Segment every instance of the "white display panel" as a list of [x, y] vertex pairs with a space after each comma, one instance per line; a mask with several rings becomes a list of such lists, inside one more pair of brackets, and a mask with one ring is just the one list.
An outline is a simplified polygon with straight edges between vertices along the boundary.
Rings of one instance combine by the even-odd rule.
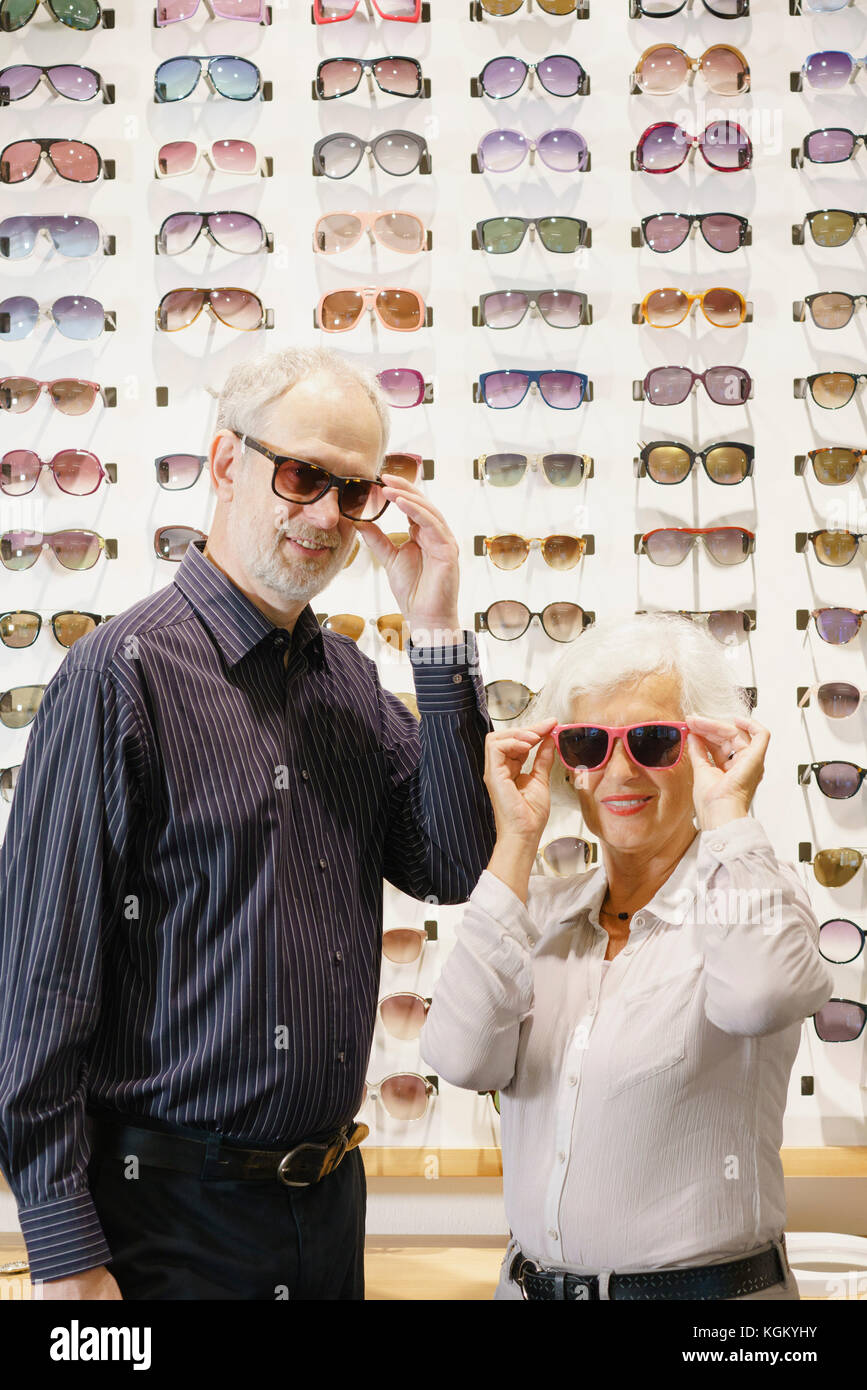
[[[26, 574], [0, 573], [4, 609], [118, 611], [172, 580], [174, 569], [153, 555], [153, 530], [171, 522], [207, 529], [212, 506], [206, 475], [189, 493], [166, 493], [154, 483], [153, 458], [166, 452], [207, 450], [215, 390], [234, 361], [284, 344], [327, 342], [372, 367], [416, 366], [434, 386], [434, 404], [392, 413], [392, 444], [436, 463], [427, 491], [461, 539], [461, 617], [465, 627], [496, 598], [521, 597], [534, 611], [559, 598], [577, 601], [602, 619], [644, 608], [754, 608], [758, 623], [749, 643], [731, 652], [741, 683], [758, 688], [757, 718], [773, 731], [767, 765], [753, 808], [782, 858], [797, 862], [800, 841], [816, 848], [867, 844], [863, 791], [839, 803], [797, 783], [797, 764], [834, 757], [865, 763], [863, 713], [843, 722], [797, 708], [797, 687], [835, 678], [866, 686], [864, 635], [838, 648], [796, 628], [795, 611], [833, 604], [866, 608], [863, 557], [836, 571], [795, 552], [795, 534], [826, 525], [865, 529], [864, 478], [834, 489], [794, 475], [793, 457], [828, 442], [867, 447], [863, 394], [836, 413], [793, 399], [793, 379], [824, 368], [865, 371], [864, 311], [837, 333], [792, 321], [792, 302], [822, 288], [867, 294], [864, 232], [838, 251], [792, 244], [791, 227], [813, 208], [867, 209], [864, 154], [833, 169], [791, 168], [790, 149], [823, 122], [867, 130], [864, 77], [838, 95], [790, 92], [790, 75], [814, 49], [867, 50], [865, 10], [792, 17], [782, 0], [753, 0], [751, 17], [724, 23], [701, 9], [668, 20], [628, 19], [625, 2], [594, 0], [589, 20], [556, 19], [523, 9], [515, 18], [469, 22], [467, 0], [432, 0], [432, 22], [414, 26], [364, 18], [315, 28], [306, 3], [274, 4], [271, 27], [197, 19], [157, 31], [145, 0], [117, 0], [115, 29], [77, 35], [43, 18], [0, 40], [1, 62], [82, 62], [115, 86], [116, 102], [82, 107], [41, 92], [0, 110], [2, 143], [35, 135], [83, 138], [116, 163], [116, 179], [82, 188], [41, 172], [21, 187], [0, 186], [0, 214], [87, 212], [116, 240], [117, 255], [70, 262], [41, 248], [28, 260], [0, 263], [0, 290], [51, 302], [64, 293], [87, 293], [116, 313], [117, 331], [77, 347], [43, 324], [31, 338], [0, 348], [3, 374], [78, 375], [117, 388], [117, 407], [69, 420], [41, 401], [28, 415], [0, 415], [3, 450], [28, 446], [45, 458], [74, 443], [117, 465], [117, 484], [85, 498], [66, 497], [45, 475], [29, 499], [0, 498], [1, 531], [86, 526], [117, 542], [117, 558], [75, 575], [45, 554]], [[807, 1023], [793, 1073], [784, 1139], [789, 1146], [864, 1143], [867, 1058], [864, 1042], [827, 1046]], [[694, 134], [717, 117], [740, 120], [754, 140], [753, 168], [730, 174], [713, 173], [700, 158], [675, 174], [631, 173], [628, 158], [644, 128], [674, 118]], [[668, 97], [629, 96], [629, 75], [644, 48], [665, 40], [697, 57], [712, 43], [733, 43], [750, 61], [752, 90], [734, 99], [712, 97], [701, 84]], [[424, 1121], [404, 1127], [370, 1104], [362, 1112], [376, 1144], [475, 1149], [496, 1143], [497, 1121], [489, 1101], [443, 1084]], [[427, 138], [433, 174], [394, 178], [365, 167], [343, 182], [311, 176], [315, 140], [335, 130], [369, 137], [391, 128], [408, 128]], [[274, 89], [272, 102], [231, 102], [199, 90], [185, 102], [153, 104], [153, 70], [161, 60], [187, 51], [252, 57]], [[667, 490], [633, 475], [637, 441], [668, 438], [700, 447], [718, 439], [749, 441], [756, 449], [753, 477], [728, 491], [699, 474]], [[412, 287], [433, 310], [433, 327], [404, 336], [367, 323], [344, 335], [322, 335], [312, 326], [315, 303], [329, 289], [377, 284]], [[433, 251], [404, 258], [364, 242], [344, 256], [314, 256], [312, 226], [324, 210], [406, 208], [432, 230]], [[591, 171], [572, 176], [525, 164], [513, 174], [472, 174], [471, 153], [486, 130], [509, 126], [534, 137], [560, 124], [582, 132], [591, 152]], [[275, 329], [246, 335], [205, 320], [176, 335], [155, 332], [154, 312], [162, 294], [178, 285], [237, 285], [254, 290], [274, 313]], [[201, 243], [178, 259], [154, 255], [154, 234], [171, 211], [237, 209], [255, 213], [274, 236], [275, 252], [242, 259]], [[324, 104], [310, 99], [316, 64], [325, 56], [415, 55], [431, 85], [431, 99], [409, 101], [366, 91]], [[590, 74], [590, 95], [562, 101], [535, 88], [504, 102], [470, 98], [470, 79], [497, 53], [537, 60], [557, 52], [575, 55]], [[573, 412], [554, 411], [537, 398], [502, 413], [472, 403], [478, 373], [501, 367], [578, 369], [590, 375], [595, 399]], [[644, 215], [661, 211], [735, 211], [750, 218], [753, 245], [724, 257], [697, 240], [666, 257], [631, 247], [631, 230]], [[472, 307], [486, 290], [515, 287], [584, 289], [594, 309], [592, 325], [560, 332], [533, 318], [503, 332], [472, 326]], [[755, 380], [754, 398], [744, 407], [714, 406], [703, 392], [670, 410], [632, 402], [632, 380], [668, 362], [700, 370], [720, 362], [744, 366]], [[592, 247], [571, 257], [551, 255], [528, 239], [514, 255], [490, 257], [470, 247], [474, 222], [497, 213], [579, 215], [592, 227]], [[660, 525], [705, 526], [739, 524], [756, 532], [756, 553], [742, 566], [723, 569], [699, 553], [669, 571], [634, 553], [633, 537]], [[695, 291], [722, 284], [740, 290], [754, 307], [754, 322], [726, 331], [694, 317], [681, 328], [658, 330], [631, 322], [632, 305], [667, 284]], [[249, 138], [275, 165], [272, 179], [237, 179], [207, 171], [160, 182], [153, 177], [155, 149], [167, 139]], [[566, 448], [593, 456], [595, 477], [568, 494], [533, 476], [502, 492], [473, 479], [473, 458], [504, 448], [536, 454]], [[384, 964], [381, 994], [404, 988], [430, 996], [462, 910], [413, 902], [385, 885], [385, 926], [437, 920], [438, 936], [415, 967]], [[474, 554], [474, 537], [514, 531], [529, 537], [565, 531], [594, 536], [596, 550], [565, 575], [547, 568], [537, 551], [511, 575]], [[538, 691], [562, 650], [535, 625], [514, 644], [479, 637], [485, 679], [513, 678]], [[364, 551], [313, 605], [318, 612], [389, 613], [395, 604], [382, 572]], [[0, 689], [49, 680], [65, 651], [45, 632], [27, 652], [0, 648]], [[837, 914], [865, 921], [864, 874], [843, 890], [822, 890], [804, 868], [820, 922]], [[424, 1067], [415, 1044], [390, 1040], [378, 1025], [368, 1077]], [[369, 632], [360, 641], [393, 691], [411, 690], [410, 664]], [[850, 965], [833, 967], [835, 996], [867, 999], [867, 953]], [[28, 732], [0, 728], [0, 767], [20, 763]], [[543, 838], [581, 831], [561, 816]], [[814, 1095], [800, 1095], [802, 1074], [814, 1077]], [[392, 507], [383, 528], [406, 529]]]

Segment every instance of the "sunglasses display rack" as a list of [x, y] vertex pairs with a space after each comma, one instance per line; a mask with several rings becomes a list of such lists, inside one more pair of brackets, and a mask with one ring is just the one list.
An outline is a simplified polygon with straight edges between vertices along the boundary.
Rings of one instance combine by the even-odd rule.
[[[0, 558], [4, 558], [0, 636], [0, 834], [39, 697], [74, 639], [169, 581], [191, 538], [207, 535], [213, 508], [207, 463], [216, 394], [232, 365], [279, 346], [327, 344], [381, 375], [392, 401], [390, 447], [448, 521], [461, 545], [460, 621], [476, 633], [491, 713], [520, 720], [558, 660], [593, 622], [637, 611], [685, 612], [714, 632], [773, 739], [753, 809], [783, 859], [867, 841], [867, 787], [837, 798], [797, 770], [826, 762], [866, 765], [864, 705], [817, 694], [824, 682], [864, 686], [865, 305], [867, 10], [778, 0], [651, 2], [453, 0], [251, 4], [247, 21], [222, 19], [220, 0], [93, 6], [93, 27], [75, 30], [40, 3], [30, 21], [7, 31], [0, 0], [0, 450]], [[489, 1101], [432, 1076], [416, 1037], [463, 908], [413, 901], [385, 883], [382, 999], [368, 1071], [371, 1171], [424, 1174], [423, 1154], [438, 1154], [442, 1175], [496, 1174], [499, 1118]], [[863, 1144], [865, 1039], [832, 1046], [808, 1023], [793, 1074], [784, 1145], [820, 1149], [825, 1114], [835, 1115], [835, 1144]], [[404, 627], [383, 570], [363, 544], [312, 608], [376, 662], [382, 684], [414, 708]], [[600, 857], [578, 814], [556, 809], [542, 839], [537, 871], [570, 874]], [[867, 880], [859, 872], [839, 888], [822, 883], [800, 858], [819, 919], [867, 928]], [[867, 951], [832, 964], [836, 999], [867, 1001]], [[390, 1078], [407, 1074], [420, 1114], [410, 1122], [389, 1112]], [[10, 531], [46, 536], [35, 563], [16, 572]], [[407, 517], [392, 505], [378, 524], [403, 540]]]

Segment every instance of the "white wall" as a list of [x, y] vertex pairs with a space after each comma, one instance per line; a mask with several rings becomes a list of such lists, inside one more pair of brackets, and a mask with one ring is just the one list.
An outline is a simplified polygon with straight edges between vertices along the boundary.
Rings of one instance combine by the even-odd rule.
[[[866, 685], [863, 643], [837, 649], [795, 629], [795, 609], [833, 603], [866, 608], [862, 560], [836, 572], [794, 552], [794, 532], [831, 522], [863, 530], [863, 483], [835, 490], [793, 476], [793, 455], [823, 442], [866, 443], [862, 399], [835, 414], [792, 399], [792, 378], [828, 365], [864, 371], [864, 315], [836, 335], [792, 322], [791, 301], [819, 288], [865, 290], [864, 239], [836, 252], [791, 245], [790, 225], [815, 206], [865, 207], [862, 158], [821, 176], [790, 169], [789, 148], [823, 119], [865, 129], [864, 87], [824, 98], [789, 93], [789, 73], [816, 47], [865, 51], [865, 12], [791, 18], [781, 0], [753, 0], [753, 18], [727, 24], [700, 12], [667, 21], [629, 21], [624, 0], [594, 0], [586, 23], [532, 16], [470, 24], [465, 0], [433, 0], [434, 23], [418, 27], [357, 20], [315, 29], [301, 0], [275, 5], [272, 28], [197, 21], [156, 32], [147, 3], [118, 0], [116, 30], [78, 36], [43, 21], [0, 41], [1, 61], [81, 61], [97, 68], [118, 88], [116, 106], [82, 110], [41, 95], [0, 111], [4, 141], [32, 134], [81, 135], [117, 162], [117, 180], [87, 190], [39, 174], [28, 186], [0, 189], [0, 213], [89, 210], [117, 240], [117, 257], [76, 263], [53, 256], [0, 266], [2, 292], [33, 292], [44, 303], [65, 292], [89, 292], [117, 311], [117, 332], [79, 349], [49, 331], [2, 350], [3, 372], [77, 373], [118, 387], [119, 407], [70, 421], [41, 403], [28, 415], [0, 418], [3, 447], [33, 446], [45, 457], [72, 441], [118, 464], [118, 485], [86, 499], [67, 498], [45, 479], [30, 502], [0, 498], [1, 527], [86, 525], [118, 540], [119, 558], [76, 576], [44, 557], [30, 573], [2, 576], [4, 607], [79, 608], [114, 613], [172, 579], [172, 568], [152, 555], [153, 529], [171, 521], [207, 528], [211, 505], [205, 478], [192, 493], [172, 495], [155, 487], [151, 459], [171, 449], [203, 451], [212, 421], [211, 387], [239, 357], [285, 343], [317, 341], [311, 311], [326, 289], [377, 283], [414, 286], [434, 309], [435, 328], [406, 337], [367, 325], [331, 342], [369, 364], [418, 366], [435, 385], [435, 405], [393, 414], [393, 445], [436, 460], [429, 496], [451, 521], [462, 545], [461, 615], [466, 625], [496, 597], [522, 597], [536, 610], [555, 598], [573, 598], [602, 617], [646, 607], [749, 607], [759, 614], [753, 641], [732, 655], [743, 684], [759, 688], [758, 716], [774, 735], [754, 810], [784, 858], [796, 861], [799, 840], [821, 847], [867, 843], [862, 796], [838, 804], [796, 784], [797, 762], [838, 756], [866, 763], [861, 716], [835, 726], [815, 710], [796, 711], [796, 686], [841, 677]], [[864, 1144], [867, 1058], [863, 1045], [822, 1045], [809, 1024], [793, 1074], [784, 1138], [787, 1145]], [[673, 116], [694, 131], [735, 104], [754, 138], [755, 166], [745, 173], [713, 174], [700, 159], [681, 173], [657, 177], [630, 173], [628, 153], [647, 124]], [[734, 43], [752, 64], [753, 92], [733, 103], [696, 93], [665, 99], [627, 96], [629, 71], [645, 46], [671, 39], [696, 57], [712, 42]], [[159, 108], [151, 101], [153, 68], [164, 58], [183, 51], [246, 53], [274, 84], [274, 102], [245, 105], [202, 96]], [[396, 179], [364, 169], [343, 184], [310, 177], [312, 145], [326, 131], [372, 134], [397, 126], [425, 134], [433, 155], [433, 176]], [[667, 436], [699, 445], [727, 437], [756, 444], [755, 478], [726, 494], [703, 476], [666, 491], [632, 476], [636, 441]], [[497, 1185], [467, 1185], [470, 1195], [394, 1183], [373, 1187], [372, 1230], [503, 1229]], [[364, 247], [328, 262], [311, 253], [312, 226], [320, 210], [410, 208], [433, 228], [433, 254], [408, 259]], [[173, 209], [235, 207], [257, 212], [276, 239], [275, 254], [245, 260], [198, 248], [175, 261], [153, 255], [153, 233]], [[582, 131], [592, 151], [592, 172], [572, 178], [534, 166], [506, 176], [472, 176], [469, 158], [479, 136], [498, 123], [536, 134], [561, 123]], [[415, 104], [365, 92], [325, 105], [310, 101], [310, 82], [323, 55], [416, 54], [432, 83], [433, 99]], [[275, 314], [276, 331], [245, 335], [203, 321], [175, 336], [155, 333], [153, 310], [168, 287], [237, 283], [257, 290]], [[537, 91], [500, 104], [469, 98], [469, 79], [497, 52], [540, 58], [551, 52], [572, 52], [591, 73], [592, 95], [565, 103]], [[472, 380], [494, 366], [575, 367], [590, 374], [597, 399], [576, 412], [554, 412], [537, 399], [501, 416], [472, 403]], [[486, 289], [547, 286], [585, 288], [594, 307], [594, 325], [562, 333], [531, 320], [504, 334], [471, 327], [471, 306]], [[579, 214], [593, 226], [593, 248], [570, 260], [528, 243], [512, 257], [489, 258], [469, 248], [472, 223], [494, 211]], [[727, 332], [700, 321], [665, 332], [631, 324], [630, 306], [655, 286], [725, 284], [740, 289], [755, 306], [755, 322]], [[697, 369], [719, 362], [741, 363], [754, 375], [756, 397], [744, 408], [716, 408], [703, 393], [670, 411], [631, 401], [631, 382], [654, 364], [685, 363]], [[595, 457], [596, 477], [567, 499], [535, 478], [500, 496], [472, 480], [472, 458], [496, 448], [576, 448]], [[753, 247], [724, 258], [697, 241], [667, 258], [630, 248], [630, 229], [646, 212], [720, 210], [749, 214]], [[757, 530], [756, 556], [735, 570], [716, 567], [702, 555], [668, 571], [633, 555], [633, 534], [660, 524], [705, 525], [720, 522]], [[275, 158], [275, 178], [249, 182], [211, 174], [158, 183], [152, 176], [154, 150], [163, 140], [191, 135], [200, 141], [245, 136]], [[488, 1100], [443, 1086], [426, 1119], [409, 1130], [366, 1112], [374, 1143], [454, 1147], [493, 1145], [496, 1123]], [[597, 552], [566, 576], [548, 569], [537, 553], [512, 576], [473, 556], [473, 536], [508, 530], [535, 537], [562, 530], [594, 534]], [[485, 678], [513, 677], [538, 690], [560, 650], [536, 629], [515, 644], [483, 642]], [[382, 575], [363, 553], [316, 607], [376, 616], [394, 607]], [[438, 909], [440, 944], [427, 949], [420, 968], [384, 966], [382, 992], [404, 987], [430, 995], [461, 909]], [[64, 654], [48, 634], [29, 652], [0, 651], [0, 688], [48, 680]], [[866, 876], [832, 895], [808, 875], [819, 920], [838, 912], [863, 920]], [[377, 1038], [370, 1079], [419, 1064], [417, 1047]], [[409, 663], [366, 636], [361, 640], [393, 690], [410, 689]], [[386, 924], [419, 923], [431, 912], [385, 886]], [[835, 993], [863, 1001], [867, 955], [835, 971]], [[0, 765], [20, 762], [27, 734], [0, 729]], [[815, 1095], [800, 1096], [800, 1075], [815, 1076]], [[157, 409], [154, 391], [169, 385], [169, 407]], [[823, 1223], [821, 1197], [809, 1217]]]

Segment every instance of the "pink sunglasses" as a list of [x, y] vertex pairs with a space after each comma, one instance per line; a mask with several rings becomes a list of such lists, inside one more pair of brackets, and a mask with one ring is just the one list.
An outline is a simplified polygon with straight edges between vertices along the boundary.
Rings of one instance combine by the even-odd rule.
[[[373, 7], [383, 20], [418, 23], [421, 17], [422, 0], [372, 0]], [[358, 10], [361, 0], [314, 0], [313, 12], [315, 23], [321, 25], [350, 19]], [[368, 9], [372, 1], [368, 0]]]
[[[264, 25], [271, 23], [270, 7], [266, 5], [265, 0], [203, 0], [206, 9], [212, 19], [239, 20]], [[192, 18], [198, 11], [201, 0], [157, 0], [155, 15], [155, 25], [161, 27]]]
[[624, 748], [632, 761], [643, 769], [668, 770], [674, 768], [681, 760], [689, 726], [683, 721], [655, 721], [621, 726], [608, 726], [596, 724], [558, 724], [551, 732], [561, 760], [566, 769], [601, 770], [610, 758], [616, 737], [622, 739]]

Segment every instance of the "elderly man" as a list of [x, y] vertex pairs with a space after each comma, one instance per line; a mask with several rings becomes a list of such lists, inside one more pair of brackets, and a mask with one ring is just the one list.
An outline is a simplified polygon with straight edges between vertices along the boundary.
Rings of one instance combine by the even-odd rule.
[[[32, 1270], [46, 1297], [93, 1299], [357, 1299], [363, 1297], [364, 1175], [353, 1117], [361, 1097], [377, 1006], [384, 878], [413, 897], [463, 902], [490, 856], [495, 832], [482, 776], [488, 719], [471, 636], [457, 623], [458, 548], [443, 518], [414, 485], [380, 471], [388, 434], [388, 410], [374, 380], [332, 352], [289, 350], [234, 369], [220, 397], [209, 463], [217, 503], [207, 545], [191, 544], [172, 582], [75, 645], [46, 689], [25, 753], [0, 865], [0, 1161], [18, 1202]], [[352, 640], [321, 630], [308, 603], [343, 567], [358, 531], [382, 564], [409, 630], [420, 726]], [[410, 541], [398, 549], [373, 520], [391, 501], [408, 517]]]

